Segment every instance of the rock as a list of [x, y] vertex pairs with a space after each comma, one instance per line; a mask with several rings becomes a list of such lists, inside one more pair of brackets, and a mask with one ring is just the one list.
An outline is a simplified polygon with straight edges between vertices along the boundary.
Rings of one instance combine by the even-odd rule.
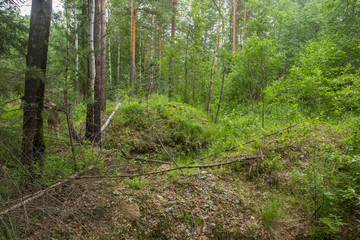
[[168, 164], [162, 164], [159, 168], [158, 170], [160, 171], [170, 169], [170, 165]]
[[133, 203], [129, 204], [123, 201], [120, 201], [118, 204], [119, 209], [122, 215], [124, 215], [125, 218], [132, 221], [135, 220], [137, 220], [141, 215], [139, 207], [135, 204]]
[[202, 175], [206, 175], [208, 173], [206, 171], [202, 171], [201, 173]]
[[201, 176], [200, 175], [199, 179], [202, 180], [206, 179], [208, 177], [205, 175]]
[[165, 208], [165, 211], [168, 212], [172, 212], [173, 210], [173, 208], [171, 207], [169, 208]]
[[206, 210], [208, 208], [210, 208], [210, 206], [211, 205], [205, 204], [204, 205], [200, 207], [204, 210]]
[[165, 203], [168, 201], [163, 197], [160, 195], [156, 195], [160, 202]]
[[200, 235], [199, 240], [210, 240], [205, 236], [201, 236]]

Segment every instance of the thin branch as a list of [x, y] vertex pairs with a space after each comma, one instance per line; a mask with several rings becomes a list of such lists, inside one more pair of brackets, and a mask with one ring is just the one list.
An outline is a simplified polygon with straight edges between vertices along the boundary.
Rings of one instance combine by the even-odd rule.
[[83, 179], [94, 179], [117, 178], [129, 178], [143, 176], [147, 176], [161, 174], [172, 171], [185, 169], [189, 169], [200, 168], [198, 169], [218, 167], [228, 165], [245, 160], [249, 160], [261, 158], [261, 156], [252, 156], [250, 157], [245, 157], [225, 162], [203, 165], [181, 166], [179, 167], [173, 168], [157, 171], [148, 172], [136, 174], [114, 175], [109, 175], [87, 176], [80, 176], [76, 174], [70, 176], [66, 178], [62, 181], [54, 184], [47, 188], [39, 191], [33, 194], [28, 195], [23, 198], [24, 200], [0, 212], [0, 216], [8, 213], [42, 196], [46, 193], [53, 189], [66, 183], [74, 180]]

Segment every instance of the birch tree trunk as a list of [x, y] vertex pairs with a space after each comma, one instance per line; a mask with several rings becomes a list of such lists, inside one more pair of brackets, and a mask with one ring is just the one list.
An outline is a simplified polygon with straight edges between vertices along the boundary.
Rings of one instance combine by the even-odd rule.
[[135, 25], [136, 5], [135, 0], [132, 0], [131, 15], [131, 32], [130, 51], [130, 79], [129, 81], [130, 95], [133, 96], [134, 92], [135, 71], [135, 37], [136, 23]]
[[108, 39], [108, 58], [109, 74], [109, 84], [113, 83], [112, 82], [112, 69], [111, 54], [111, 38], [109, 34]]
[[95, 65], [95, 59], [94, 36], [94, 30], [95, 8], [95, 0], [89, 0], [89, 17], [88, 40], [89, 47], [88, 68], [88, 77], [89, 75], [87, 88], [88, 97], [91, 101], [92, 102], [87, 104], [86, 130], [85, 135], [86, 139], [93, 141], [93, 137], [94, 115], [94, 110], [93, 106], [94, 100], [94, 90], [96, 70]]
[[106, 110], [106, 0], [101, 0], [100, 11], [100, 19], [101, 31], [100, 35], [101, 39], [100, 38], [101, 44], [100, 42], [101, 56], [101, 60], [100, 62], [101, 68], [100, 83], [99, 81], [100, 87], [100, 94], [99, 98], [100, 106], [101, 110], [104, 111]]
[[81, 89], [81, 83], [79, 83], [79, 42], [78, 25], [78, 18], [76, 8], [74, 8], [74, 20], [75, 38], [75, 80], [77, 85], [78, 83], [79, 89]]
[[236, 0], [233, 0], [233, 54], [235, 54], [236, 50]]
[[119, 84], [120, 80], [120, 62], [121, 46], [121, 39], [119, 35], [117, 38], [117, 65], [116, 80], [116, 84]]
[[[172, 18], [171, 37], [171, 45], [174, 46], [175, 42], [176, 21], [176, 10], [177, 0], [172, 0], [173, 6]], [[173, 53], [169, 62], [169, 89], [168, 96], [170, 100], [172, 96], [173, 86], [174, 67], [174, 60]]]
[[186, 46], [185, 59], [185, 77], [184, 75], [185, 80], [185, 84], [184, 99], [184, 103], [187, 103], [187, 96], [188, 80], [188, 68], [187, 64], [188, 46], [190, 32], [190, 28], [187, 34]]
[[[192, 97], [193, 101], [193, 104], [195, 104], [195, 94], [196, 82], [196, 78], [197, 64], [196, 57], [195, 55], [194, 69], [193, 84], [193, 93]], [[195, 53], [196, 55], [196, 52]]]
[[243, 34], [243, 41], [242, 48], [244, 48], [245, 44], [246, 27], [247, 21], [247, 12], [246, 3], [247, 1], [245, 0], [244, 4], [245, 4], [244, 10], [245, 8], [244, 15], [244, 19]]
[[154, 17], [155, 16], [151, 15], [151, 34], [150, 51], [150, 67], [149, 84], [149, 97], [152, 93], [153, 81], [153, 53], [152, 55], [154, 41], [153, 40], [154, 36], [153, 31], [154, 21]]

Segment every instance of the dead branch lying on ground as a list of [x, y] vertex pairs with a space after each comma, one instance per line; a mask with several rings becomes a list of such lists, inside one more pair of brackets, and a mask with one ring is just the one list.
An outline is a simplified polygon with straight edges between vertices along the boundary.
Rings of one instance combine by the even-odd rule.
[[192, 169], [196, 168], [200, 169], [218, 167], [228, 165], [245, 160], [249, 160], [261, 158], [261, 156], [252, 156], [248, 157], [245, 157], [225, 162], [211, 164], [203, 165], [179, 166], [180, 167], [171, 168], [163, 170], [148, 172], [135, 174], [115, 175], [109, 175], [87, 176], [81, 176], [77, 174], [69, 176], [60, 182], [54, 184], [45, 189], [39, 191], [33, 194], [28, 195], [22, 198], [21, 202], [18, 203], [0, 212], [0, 216], [3, 215], [8, 214], [9, 212], [21, 207], [30, 202], [42, 196], [47, 193], [51, 190], [66, 183], [74, 180], [87, 179], [94, 179], [117, 178], [128, 178], [161, 174], [172, 171], [186, 169]]

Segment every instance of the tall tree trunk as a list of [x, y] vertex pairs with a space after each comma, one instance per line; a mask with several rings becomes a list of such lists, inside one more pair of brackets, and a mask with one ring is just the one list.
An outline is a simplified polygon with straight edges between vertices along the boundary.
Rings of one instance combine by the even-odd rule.
[[92, 140], [94, 146], [100, 146], [101, 135], [100, 131], [101, 125], [100, 119], [101, 101], [101, 84], [103, 71], [102, 64], [103, 59], [102, 56], [102, 29], [101, 31], [102, 23], [102, 12], [101, 10], [102, 0], [95, 0], [95, 10], [94, 33], [94, 37], [95, 59], [95, 66], [96, 70], [94, 88], [94, 103], [93, 105], [94, 111], [93, 139]]
[[86, 139], [93, 141], [94, 135], [93, 137], [94, 128], [93, 130], [94, 124], [94, 106], [93, 108], [94, 100], [94, 90], [96, 70], [95, 62], [95, 58], [94, 35], [94, 30], [95, 8], [95, 0], [89, 0], [89, 17], [88, 40], [89, 47], [88, 68], [88, 84], [87, 88], [88, 98], [91, 102], [87, 104], [86, 130], [85, 135]]
[[[173, 6], [172, 20], [171, 35], [171, 44], [174, 48], [175, 40], [176, 22], [176, 10], [177, 0], [172, 0]], [[173, 86], [174, 68], [174, 60], [173, 53], [169, 62], [169, 74], [170, 72], [169, 79], [169, 89], [168, 96], [170, 100], [172, 96]], [[174, 49], [173, 50], [174, 52]]]
[[139, 85], [142, 86], [142, 50], [141, 52], [142, 43], [141, 30], [139, 33]]
[[154, 17], [155, 16], [151, 15], [151, 34], [150, 51], [150, 67], [149, 84], [149, 97], [152, 93], [153, 83], [153, 53], [152, 55], [154, 41], [153, 40], [154, 36], [153, 31], [154, 21]]
[[107, 110], [106, 109], [106, 0], [101, 0], [100, 12], [101, 32], [100, 34], [101, 38], [101, 42], [100, 46], [101, 52], [101, 60], [100, 62], [101, 68], [100, 83], [99, 81], [100, 87], [100, 97], [99, 95], [100, 109], [103, 111]]
[[44, 98], [45, 86], [44, 79], [46, 72], [48, 46], [50, 27], [51, 14], [52, 4], [52, 0], [33, 0], [32, 3], [29, 34], [28, 45], [26, 60], [27, 69], [25, 77], [25, 101], [24, 105], [23, 126], [22, 151], [22, 163], [28, 166], [35, 162], [42, 168], [44, 161], [45, 142], [44, 142], [43, 119], [42, 112], [44, 105]]
[[236, 0], [233, 0], [233, 54], [235, 54], [236, 50]]
[[247, 16], [247, 12], [246, 3], [247, 1], [245, 0], [244, 5], [245, 3], [244, 12], [244, 18], [243, 33], [243, 43], [242, 48], [246, 47], [245, 46], [245, 38], [246, 32]]
[[[193, 84], [193, 93], [192, 97], [193, 101], [193, 104], [195, 104], [195, 94], [196, 82], [196, 78], [197, 64], [196, 57], [195, 55], [194, 69]], [[196, 52], [195, 53], [196, 55]]]
[[143, 81], [145, 84], [146, 80], [146, 52], [147, 48], [146, 50], [147, 43], [146, 45], [147, 41], [144, 41], [143, 54], [144, 54], [143, 59], [143, 64], [142, 62], [143, 66], [143, 70], [142, 68], [143, 72], [142, 74], [143, 76]]
[[223, 93], [225, 79], [226, 71], [226, 67], [224, 64], [223, 73], [222, 80], [222, 84], [220, 93], [218, 106], [217, 113], [215, 119], [215, 123], [217, 123], [218, 118], [221, 106], [222, 97]]
[[112, 69], [111, 54], [111, 39], [109, 34], [108, 39], [108, 58], [109, 74], [109, 84], [113, 83], [112, 82]]
[[136, 11], [136, 5], [135, 0], [132, 0], [131, 17], [131, 32], [130, 51], [130, 78], [129, 82], [130, 92], [131, 97], [134, 93], [134, 89], [135, 73], [135, 33], [136, 27], [135, 23]]
[[74, 8], [74, 21], [75, 39], [75, 81], [77, 86], [79, 86], [79, 89], [81, 93], [81, 91], [82, 85], [79, 81], [79, 42], [78, 25], [78, 21], [77, 10], [78, 9]]
[[120, 80], [120, 62], [121, 46], [121, 39], [119, 35], [117, 38], [117, 65], [116, 80], [116, 84], [119, 84]]
[[[81, 51], [85, 51], [87, 45], [89, 45], [88, 40], [88, 31], [85, 26], [88, 24], [88, 17], [87, 19], [84, 17], [89, 15], [88, 10], [88, 0], [82, 0], [81, 3], [81, 16], [84, 16], [80, 18], [79, 19], [79, 24], [80, 42], [80, 47]], [[82, 75], [79, 75], [80, 81], [80, 92], [83, 96], [83, 100], [85, 101], [88, 95], [87, 91], [87, 87], [88, 79], [89, 77], [84, 74], [80, 74]], [[80, 67], [79, 71], [82, 73], [89, 73], [88, 69], [89, 63], [88, 64], [89, 59], [88, 56], [81, 54], [80, 63], [79, 62]]]
[[220, 15], [219, 18], [217, 32], [216, 38], [214, 46], [213, 60], [212, 61], [211, 77], [209, 91], [208, 101], [206, 111], [207, 109], [207, 114], [209, 114], [211, 99], [212, 95], [213, 81], [214, 77], [215, 63], [217, 49], [218, 41], [220, 30]]
[[187, 96], [188, 80], [188, 71], [187, 66], [188, 68], [187, 64], [188, 46], [190, 32], [190, 28], [187, 34], [186, 46], [185, 59], [185, 84], [184, 99], [184, 103], [187, 103]]
[[[161, 24], [159, 27], [159, 53], [158, 57], [160, 61], [162, 58], [162, 29]], [[161, 67], [162, 66], [158, 65], [158, 77], [156, 89], [158, 93], [160, 86], [161, 81], [162, 83], [162, 77], [161, 70], [160, 72]]]

